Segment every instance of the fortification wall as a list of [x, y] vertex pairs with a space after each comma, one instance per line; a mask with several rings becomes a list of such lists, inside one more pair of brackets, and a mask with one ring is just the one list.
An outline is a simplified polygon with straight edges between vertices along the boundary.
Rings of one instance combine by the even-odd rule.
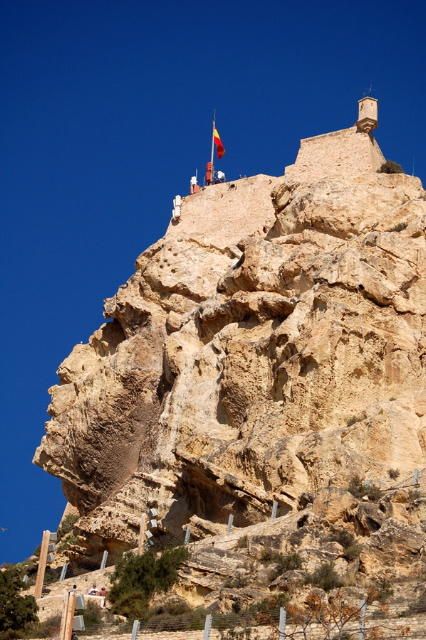
[[271, 226], [275, 220], [275, 216], [271, 198], [271, 192], [280, 179], [275, 177], [260, 174], [252, 177], [210, 186], [202, 189], [197, 193], [184, 197], [179, 221], [170, 223], [166, 235], [167, 239], [176, 238], [191, 238], [192, 242], [197, 239], [203, 245], [210, 245], [222, 250], [235, 244], [245, 235], [264, 233], [263, 227]]
[[300, 147], [295, 163], [285, 168], [285, 176], [300, 182], [313, 181], [338, 175], [352, 176], [370, 172], [376, 172], [385, 159], [375, 139], [367, 133], [358, 132], [355, 126], [345, 129], [300, 140]]

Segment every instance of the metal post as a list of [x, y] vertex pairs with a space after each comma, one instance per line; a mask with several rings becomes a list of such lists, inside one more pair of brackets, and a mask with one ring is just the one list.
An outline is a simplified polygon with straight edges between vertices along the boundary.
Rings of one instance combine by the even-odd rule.
[[282, 607], [280, 607], [279, 616], [279, 640], [285, 640], [286, 634], [286, 610]]
[[213, 615], [210, 614], [206, 615], [204, 629], [203, 636], [203, 640], [210, 640], [210, 634], [212, 626], [212, 616]]
[[215, 121], [215, 117], [216, 111], [214, 111], [213, 118], [212, 127], [212, 131], [211, 152], [211, 184], [214, 184], [214, 139]]
[[61, 582], [65, 580], [66, 575], [68, 568], [68, 563], [65, 563], [62, 568], [59, 580]]
[[187, 525], [185, 530], [184, 543], [186, 545], [189, 543], [190, 539], [190, 533], [191, 535], [190, 527], [191, 526]]
[[142, 514], [140, 522], [140, 527], [138, 545], [138, 554], [141, 555], [143, 554], [145, 549], [147, 522], [147, 516], [146, 514]]
[[366, 618], [367, 602], [366, 600], [361, 601], [361, 602], [359, 618], [359, 640], [365, 640], [366, 638], [366, 629], [365, 622]]
[[138, 620], [134, 620], [132, 628], [132, 631], [131, 640], [137, 640], [140, 629], [140, 621]]
[[100, 567], [101, 571], [102, 570], [106, 568], [106, 565], [108, 557], [108, 552], [106, 549], [103, 553], [102, 559]]
[[228, 535], [232, 533], [234, 516], [232, 513], [229, 516], [228, 520], [227, 529], [227, 533]]
[[272, 508], [271, 519], [274, 520], [277, 518], [278, 506], [278, 502], [275, 500], [273, 500]]
[[413, 473], [413, 484], [417, 486], [419, 485], [420, 477], [420, 471], [419, 469], [415, 469]]
[[50, 531], [48, 530], [43, 531], [43, 532], [39, 558], [38, 568], [34, 592], [34, 598], [40, 598], [42, 594], [44, 580], [47, 561], [48, 552], [50, 540]]

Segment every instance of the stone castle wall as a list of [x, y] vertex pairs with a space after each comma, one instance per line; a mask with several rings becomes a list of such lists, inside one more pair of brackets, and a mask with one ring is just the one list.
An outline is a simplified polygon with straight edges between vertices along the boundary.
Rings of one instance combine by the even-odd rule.
[[300, 182], [317, 180], [335, 175], [343, 175], [348, 176], [377, 171], [385, 159], [375, 139], [367, 133], [358, 132], [355, 126], [342, 130], [312, 137], [301, 140], [300, 148], [295, 163], [285, 168], [285, 176]]

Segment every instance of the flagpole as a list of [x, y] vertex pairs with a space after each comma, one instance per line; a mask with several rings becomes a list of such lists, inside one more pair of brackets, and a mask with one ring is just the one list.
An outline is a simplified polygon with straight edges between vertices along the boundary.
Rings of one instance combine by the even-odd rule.
[[213, 117], [212, 128], [212, 132], [211, 153], [211, 182], [213, 185], [214, 181], [214, 140], [215, 120], [215, 115], [216, 111], [214, 110]]

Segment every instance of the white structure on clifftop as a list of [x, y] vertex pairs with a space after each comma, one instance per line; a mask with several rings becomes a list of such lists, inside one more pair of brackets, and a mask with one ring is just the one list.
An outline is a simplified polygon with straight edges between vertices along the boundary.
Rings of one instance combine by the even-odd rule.
[[285, 176], [299, 182], [313, 181], [327, 177], [342, 175], [351, 176], [377, 171], [385, 160], [379, 146], [371, 133], [378, 125], [378, 101], [374, 98], [366, 97], [359, 100], [359, 113], [356, 125], [346, 129], [319, 135], [301, 140], [299, 151], [295, 163], [285, 168]]

